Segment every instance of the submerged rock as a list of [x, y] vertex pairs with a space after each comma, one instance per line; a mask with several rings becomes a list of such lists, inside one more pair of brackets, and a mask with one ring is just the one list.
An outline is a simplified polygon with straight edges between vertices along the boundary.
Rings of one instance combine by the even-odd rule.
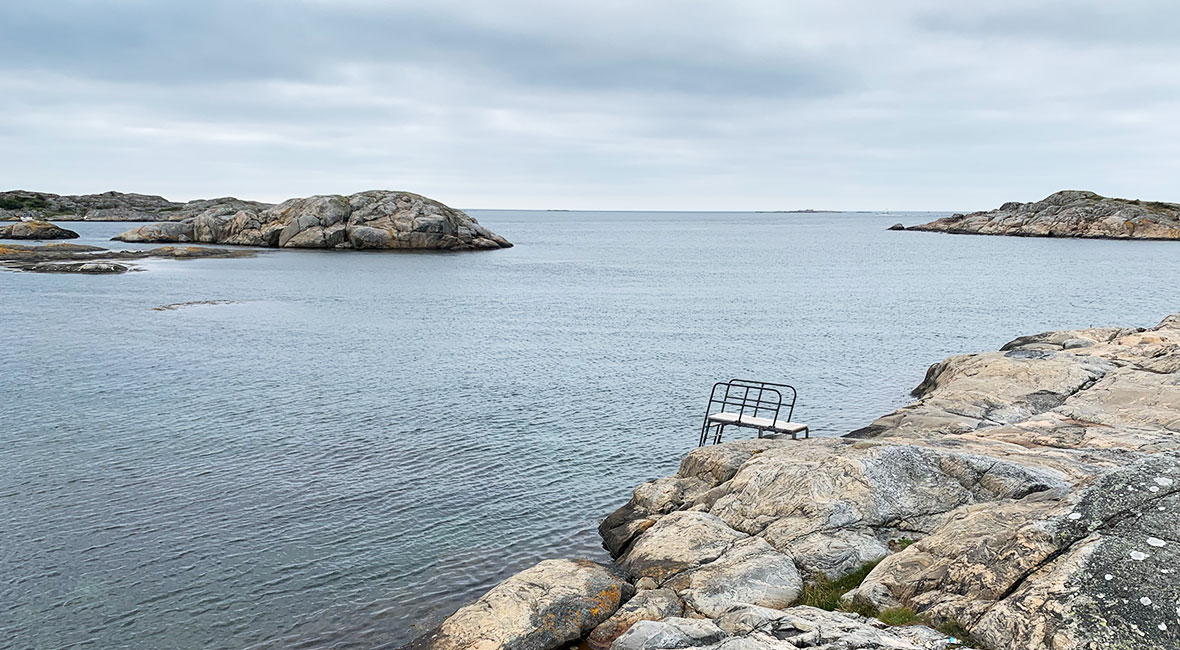
[[388, 191], [369, 191], [349, 196], [331, 195], [289, 200], [276, 206], [231, 210], [217, 205], [181, 221], [149, 224], [120, 234], [113, 239], [131, 242], [195, 242], [289, 248], [478, 250], [511, 247], [508, 241], [486, 229], [465, 213], [416, 194]]
[[71, 239], [80, 237], [77, 232], [61, 228], [51, 223], [44, 221], [23, 221], [9, 226], [0, 226], [0, 239], [33, 240], [62, 239]]
[[231, 300], [196, 300], [192, 301], [187, 301], [158, 306], [151, 309], [154, 311], [173, 311], [189, 307], [200, 306], [206, 306], [234, 304], [238, 301]]
[[1009, 202], [996, 210], [954, 215], [921, 225], [911, 226], [907, 230], [968, 234], [1125, 239], [1180, 239], [1180, 204], [1103, 197], [1092, 192], [1068, 190], [1055, 193], [1040, 201], [1025, 203]]

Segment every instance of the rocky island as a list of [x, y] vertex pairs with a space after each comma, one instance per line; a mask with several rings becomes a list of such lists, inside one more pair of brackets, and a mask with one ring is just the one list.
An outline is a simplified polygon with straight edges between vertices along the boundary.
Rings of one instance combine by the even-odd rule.
[[965, 214], [957, 214], [928, 223], [909, 227], [894, 226], [889, 229], [960, 234], [1001, 235], [1039, 237], [1180, 240], [1180, 204], [1103, 197], [1092, 192], [1068, 190], [1055, 193], [1040, 201], [1027, 203], [1009, 202], [995, 210]]
[[[290, 248], [482, 250], [512, 247], [510, 242], [487, 229], [465, 213], [428, 198], [408, 192], [377, 190], [348, 195], [328, 195], [291, 199], [275, 205], [230, 197], [175, 203], [158, 196], [112, 192], [90, 195], [68, 196], [19, 190], [0, 192], [0, 221], [9, 220], [143, 221], [151, 223], [120, 234], [113, 239], [132, 242], [177, 243], [192, 242]], [[26, 230], [28, 226], [17, 224], [8, 228]]]
[[257, 252], [249, 250], [229, 250], [210, 247], [188, 246], [184, 247], [168, 246], [135, 250], [110, 250], [99, 247], [66, 243], [58, 243], [39, 246], [0, 244], [0, 267], [18, 271], [42, 273], [117, 274], [137, 269], [126, 261], [151, 258], [196, 259], [253, 257]]
[[511, 577], [410, 645], [431, 650], [548, 650], [581, 641], [598, 650], [653, 650], [658, 648], [936, 650], [947, 648], [1020, 649], [1180, 648], [1180, 313], [1149, 329], [1112, 327], [1046, 333], [1018, 338], [997, 351], [951, 357], [932, 366], [914, 393], [917, 401], [841, 438], [798, 440], [747, 439], [694, 449], [685, 456], [676, 475], [639, 485], [629, 502], [603, 520], [599, 530], [616, 565], [550, 559]]
[[160, 221], [181, 220], [195, 215], [213, 206], [236, 206], [240, 209], [269, 207], [267, 203], [240, 200], [232, 197], [191, 201], [186, 203], [172, 202], [160, 196], [117, 192], [113, 191], [87, 195], [61, 195], [23, 190], [0, 191], [0, 221], [26, 219], [68, 221]]
[[32, 220], [24, 221], [8, 226], [0, 226], [0, 239], [35, 240], [64, 239], [79, 238], [79, 234], [71, 230], [65, 229], [45, 221]]
[[197, 242], [285, 248], [482, 250], [512, 247], [508, 241], [483, 227], [472, 217], [436, 201], [412, 193], [378, 190], [349, 195], [328, 195], [288, 200], [278, 205], [259, 208], [217, 204], [181, 221], [152, 223], [118, 235], [113, 239], [131, 242]]

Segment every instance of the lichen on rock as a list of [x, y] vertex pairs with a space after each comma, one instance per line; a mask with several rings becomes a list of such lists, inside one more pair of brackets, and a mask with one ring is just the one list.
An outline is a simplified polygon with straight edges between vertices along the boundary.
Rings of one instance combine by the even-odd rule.
[[55, 225], [46, 221], [33, 220], [35, 221], [24, 221], [6, 226], [0, 226], [0, 239], [31, 240], [66, 239], [73, 239], [79, 237], [78, 233]]

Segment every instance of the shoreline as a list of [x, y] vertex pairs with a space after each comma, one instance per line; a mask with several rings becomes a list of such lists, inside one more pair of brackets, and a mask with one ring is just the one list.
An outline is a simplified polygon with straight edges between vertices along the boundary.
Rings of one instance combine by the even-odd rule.
[[[639, 485], [629, 502], [604, 519], [599, 530], [615, 564], [549, 560], [509, 578], [406, 648], [524, 647], [547, 650], [580, 641], [595, 649], [652, 650], [670, 635], [689, 640], [675, 647], [713, 647], [738, 640], [759, 648], [809, 632], [824, 638], [918, 648], [1086, 647], [1095, 640], [1132, 647], [1162, 647], [1180, 642], [1180, 626], [1171, 610], [1180, 605], [1180, 589], [1171, 573], [1180, 557], [1180, 541], [1168, 532], [1180, 529], [1180, 388], [1171, 381], [1180, 373], [1180, 313], [1150, 329], [1107, 327], [1023, 335], [996, 351], [952, 356], [931, 366], [912, 403], [842, 437], [793, 440], [742, 439], [688, 451], [677, 474]], [[851, 578], [823, 608], [812, 607], [815, 589]]]
[[905, 232], [920, 232], [947, 235], [968, 235], [975, 236], [1021, 238], [1041, 239], [1076, 240], [1127, 241], [1139, 241], [1152, 242], [1175, 241], [1175, 238], [1165, 237], [1143, 237], [1076, 234], [1042, 234], [1015, 232], [1011, 233], [989, 232], [982, 232], [970, 230], [963, 230], [928, 228], [923, 225], [917, 225], [894, 230]]

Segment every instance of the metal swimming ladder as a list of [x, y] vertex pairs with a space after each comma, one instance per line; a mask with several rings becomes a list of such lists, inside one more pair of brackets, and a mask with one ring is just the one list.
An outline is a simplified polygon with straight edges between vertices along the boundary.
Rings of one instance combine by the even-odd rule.
[[[797, 390], [791, 385], [751, 380], [732, 379], [727, 382], [718, 382], [712, 387], [701, 431], [699, 446], [704, 446], [712, 433], [712, 444], [720, 443], [725, 426], [734, 426], [757, 429], [759, 438], [763, 438], [766, 431], [772, 434], [788, 433], [796, 440], [799, 433], [803, 433], [805, 438], [809, 438], [809, 428], [806, 424], [791, 422], [797, 397]], [[787, 413], [785, 419], [779, 419], [784, 407]], [[789, 401], [784, 401], [784, 393], [789, 391]]]

